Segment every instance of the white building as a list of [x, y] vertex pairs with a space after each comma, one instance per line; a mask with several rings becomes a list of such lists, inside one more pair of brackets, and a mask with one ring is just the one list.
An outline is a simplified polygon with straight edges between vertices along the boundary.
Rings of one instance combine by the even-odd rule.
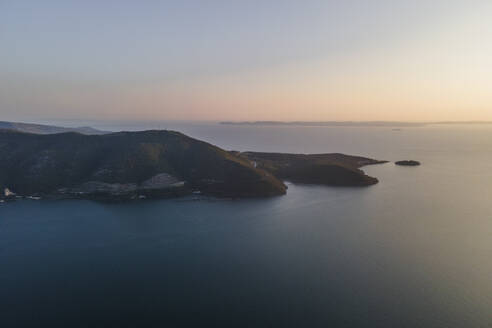
[[16, 194], [9, 189], [10, 188], [5, 188], [4, 191], [4, 196], [7, 197], [15, 196]]

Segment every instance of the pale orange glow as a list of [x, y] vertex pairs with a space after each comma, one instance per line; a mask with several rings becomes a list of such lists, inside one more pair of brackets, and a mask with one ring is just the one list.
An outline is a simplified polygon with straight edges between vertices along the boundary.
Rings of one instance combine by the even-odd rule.
[[488, 20], [486, 12], [477, 10], [461, 16], [459, 20], [448, 19], [415, 33], [409, 38], [367, 48], [362, 52], [353, 52], [301, 61], [283, 62], [275, 65], [169, 79], [126, 79], [109, 81], [49, 76], [39, 74], [23, 75], [12, 73], [0, 83], [0, 96], [5, 114], [36, 118], [33, 108], [40, 116], [56, 117], [59, 113], [68, 118], [170, 119], [219, 120], [381, 120], [427, 121], [432, 120], [492, 120], [492, 42], [483, 42], [492, 40], [492, 19]]

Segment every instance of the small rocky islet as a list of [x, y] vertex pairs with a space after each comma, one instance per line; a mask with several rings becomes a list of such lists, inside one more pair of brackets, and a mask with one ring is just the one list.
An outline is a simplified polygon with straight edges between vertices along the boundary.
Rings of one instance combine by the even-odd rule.
[[419, 166], [422, 164], [418, 161], [412, 160], [400, 160], [402, 161], [397, 161], [396, 160], [395, 165], [402, 166]]

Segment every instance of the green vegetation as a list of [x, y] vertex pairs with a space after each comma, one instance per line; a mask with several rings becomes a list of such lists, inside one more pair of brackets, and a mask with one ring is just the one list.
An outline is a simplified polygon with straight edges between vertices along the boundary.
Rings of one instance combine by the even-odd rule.
[[102, 135], [84, 135], [76, 133], [67, 133], [47, 135], [39, 135], [3, 130], [0, 133], [0, 188], [9, 188], [19, 194], [27, 195], [42, 194], [56, 194], [73, 190], [80, 190], [80, 186], [89, 181], [94, 181], [112, 184], [139, 184], [161, 173], [166, 173], [185, 183], [184, 188], [189, 191], [198, 190], [205, 194], [229, 197], [267, 196], [284, 194], [287, 188], [280, 180], [263, 170], [254, 168], [248, 160], [240, 158], [212, 145], [186, 136], [178, 132], [164, 131], [124, 132]]

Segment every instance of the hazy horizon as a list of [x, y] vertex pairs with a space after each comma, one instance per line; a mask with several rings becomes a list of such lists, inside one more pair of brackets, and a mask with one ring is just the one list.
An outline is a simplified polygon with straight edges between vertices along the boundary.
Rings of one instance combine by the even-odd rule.
[[488, 1], [364, 1], [360, 0], [338, 1], [213, 1], [205, 3], [187, 0], [178, 2], [158, 1], [139, 3], [129, 2], [1, 1], [0, 6], [0, 119], [12, 121], [89, 120], [308, 121], [394, 121], [417, 122], [440, 121], [492, 121], [492, 45], [492, 4]]
[[0, 121], [15, 123], [50, 125], [60, 125], [67, 124], [73, 126], [77, 124], [106, 123], [149, 123], [153, 122], [158, 123], [163, 123], [167, 122], [172, 123], [182, 123], [213, 124], [230, 123], [234, 124], [249, 123], [253, 124], [258, 123], [278, 123], [282, 124], [309, 123], [383, 123], [424, 124], [432, 125], [437, 124], [492, 124], [492, 120], [436, 120], [432, 121], [418, 120], [345, 120], [231, 120], [209, 119], [159, 119], [155, 120], [135, 119], [98, 119], [76, 118], [48, 118], [12, 120], [0, 117]]

